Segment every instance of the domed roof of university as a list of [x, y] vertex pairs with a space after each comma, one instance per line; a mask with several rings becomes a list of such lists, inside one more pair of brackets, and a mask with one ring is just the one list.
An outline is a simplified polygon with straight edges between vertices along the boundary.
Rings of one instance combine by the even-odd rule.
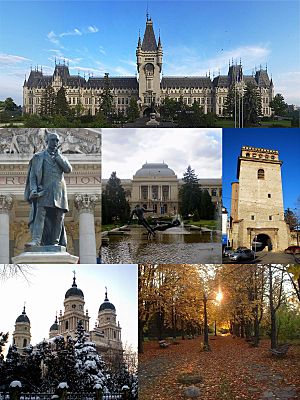
[[30, 321], [27, 315], [26, 316], [25, 306], [24, 306], [22, 314], [16, 319], [16, 323], [21, 322], [30, 323]]
[[174, 177], [176, 176], [174, 171], [168, 167], [168, 165], [164, 163], [147, 163], [143, 165], [141, 169], [140, 169], [136, 172], [135, 177], [147, 177], [151, 176], [168, 177]]
[[107, 290], [105, 293], [105, 297], [104, 302], [100, 305], [99, 309], [99, 313], [101, 311], [107, 310], [111, 310], [115, 311], [116, 310], [114, 305], [110, 302], [109, 301], [108, 297], [107, 296]]
[[77, 288], [76, 279], [75, 275], [74, 275], [72, 287], [67, 291], [65, 295], [65, 299], [72, 296], [84, 297], [84, 295], [81, 289]]
[[55, 321], [50, 328], [50, 331], [58, 331], [59, 327], [57, 317], [56, 315]]

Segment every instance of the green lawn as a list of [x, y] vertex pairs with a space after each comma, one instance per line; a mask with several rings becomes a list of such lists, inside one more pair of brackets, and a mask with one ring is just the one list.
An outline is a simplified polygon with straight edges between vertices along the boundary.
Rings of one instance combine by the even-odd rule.
[[116, 228], [123, 226], [125, 224], [119, 223], [121, 224], [110, 224], [102, 225], [102, 232], [107, 231], [109, 231]]
[[205, 227], [211, 229], [217, 229], [218, 227], [218, 221], [216, 220], [202, 220], [198, 221], [188, 220], [184, 220], [184, 224], [189, 224], [201, 227]]

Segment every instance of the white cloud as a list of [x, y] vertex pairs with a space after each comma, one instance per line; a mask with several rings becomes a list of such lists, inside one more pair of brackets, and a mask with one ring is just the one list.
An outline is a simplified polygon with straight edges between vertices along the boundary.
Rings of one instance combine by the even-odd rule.
[[17, 64], [27, 61], [31, 61], [31, 60], [25, 57], [14, 55], [12, 55], [3, 53], [1, 54], [0, 55], [0, 65], [4, 65]]
[[117, 66], [117, 67], [112, 68], [112, 71], [116, 72], [118, 75], [125, 76], [131, 76], [133, 75], [132, 71], [125, 68], [121, 66]]
[[59, 33], [59, 37], [70, 36], [81, 36], [82, 34], [82, 33], [79, 29], [75, 28], [72, 31], [64, 32], [60, 34]]
[[274, 90], [275, 94], [280, 93], [284, 96], [285, 100], [288, 104], [294, 104], [300, 106], [300, 71], [290, 71], [284, 73], [274, 74], [273, 78], [274, 84]]
[[118, 177], [123, 179], [127, 178], [131, 179], [137, 170], [146, 162], [165, 162], [176, 174], [181, 179], [189, 163], [192, 166], [199, 178], [221, 178], [221, 129], [162, 129], [158, 128], [138, 129], [125, 129], [102, 129], [103, 178], [109, 178], [112, 171], [116, 171]]
[[99, 52], [104, 55], [106, 55], [106, 51], [104, 50], [103, 46], [99, 46]]
[[90, 34], [91, 33], [96, 33], [100, 30], [96, 27], [97, 26], [91, 25], [87, 28]]
[[60, 47], [62, 47], [62, 46], [59, 40], [57, 35], [56, 35], [54, 31], [50, 31], [47, 35], [48, 40], [52, 43]]
[[[170, 48], [166, 50], [165, 73], [169, 75], [176, 75], [180, 76], [197, 75], [204, 76], [208, 71], [218, 73], [219, 69], [223, 73], [227, 73], [228, 67], [228, 61], [234, 59], [232, 60], [239, 62], [241, 58], [244, 69], [244, 73], [248, 69], [252, 70], [258, 63], [265, 63], [270, 53], [270, 50], [267, 45], [252, 45], [250, 46], [242, 46], [228, 50], [221, 50], [221, 54], [211, 58], [204, 58], [197, 53], [194, 49], [185, 46], [179, 49]], [[180, 60], [176, 58], [180, 55]], [[168, 57], [172, 61], [168, 62]]]

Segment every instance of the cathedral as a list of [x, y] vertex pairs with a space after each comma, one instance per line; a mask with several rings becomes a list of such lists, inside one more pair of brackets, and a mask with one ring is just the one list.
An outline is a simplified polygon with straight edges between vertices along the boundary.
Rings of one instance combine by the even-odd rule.
[[[89, 340], [95, 343], [97, 352], [101, 355], [106, 362], [111, 362], [122, 357], [123, 351], [121, 336], [121, 328], [119, 323], [116, 319], [116, 307], [108, 300], [107, 288], [105, 293], [105, 297], [99, 308], [97, 320], [93, 329], [90, 331], [89, 322], [90, 317], [85, 309], [84, 293], [77, 286], [75, 274], [72, 285], [65, 293], [64, 306], [64, 311], [61, 310], [58, 319], [57, 315], [54, 322], [51, 326], [49, 332], [49, 340], [59, 335], [65, 337], [70, 336], [75, 339], [77, 324], [81, 320], [84, 327], [89, 334]], [[15, 325], [15, 329], [13, 333], [13, 343], [21, 354], [30, 343], [31, 339], [31, 332], [30, 334], [31, 324], [24, 305], [23, 313], [16, 319]]]
[[91, 76], [87, 79], [78, 75], [70, 75], [69, 67], [65, 64], [56, 63], [53, 75], [44, 75], [42, 70], [36, 69], [31, 71], [29, 77], [24, 81], [23, 90], [23, 112], [27, 114], [36, 114], [40, 112], [42, 98], [46, 88], [51, 86], [56, 94], [63, 85], [67, 100], [71, 108], [80, 108], [84, 114], [95, 115], [101, 108], [101, 95], [108, 85], [113, 98], [115, 109], [119, 112], [126, 114], [131, 98], [136, 99], [139, 107], [140, 116], [148, 115], [153, 108], [157, 111], [166, 98], [178, 100], [182, 99], [184, 103], [190, 106], [195, 102], [201, 105], [205, 113], [212, 112], [219, 116], [223, 116], [226, 98], [230, 88], [234, 88], [240, 92], [249, 83], [253, 84], [260, 93], [262, 108], [260, 113], [264, 116], [271, 116], [271, 109], [269, 105], [274, 96], [274, 90], [273, 81], [269, 77], [267, 69], [261, 68], [251, 75], [244, 75], [241, 63], [229, 62], [228, 75], [219, 75], [211, 78], [210, 73], [205, 76], [191, 76], [187, 77], [169, 76], [164, 76], [162, 72], [163, 62], [163, 48], [160, 36], [156, 39], [152, 20], [147, 16], [146, 26], [143, 38], [139, 37], [136, 52], [137, 77], [111, 77], [107, 74], [103, 77], [95, 77]]

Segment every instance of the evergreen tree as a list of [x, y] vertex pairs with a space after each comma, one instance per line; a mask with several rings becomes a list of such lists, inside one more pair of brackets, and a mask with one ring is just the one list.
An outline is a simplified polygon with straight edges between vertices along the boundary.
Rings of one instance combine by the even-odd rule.
[[23, 383], [22, 381], [23, 386], [31, 392], [35, 391], [41, 386], [42, 381], [41, 359], [38, 352], [33, 352], [33, 346], [29, 345], [24, 349], [24, 353], [25, 357], [22, 363], [23, 365]]
[[70, 115], [70, 107], [67, 101], [66, 97], [66, 93], [64, 87], [62, 86], [58, 91], [57, 93], [55, 107], [55, 114], [58, 115], [66, 116]]
[[130, 211], [129, 205], [126, 199], [125, 192], [121, 184], [120, 179], [116, 176], [116, 172], [112, 172], [111, 176], [108, 181], [102, 198], [104, 207], [104, 212], [106, 223], [110, 223], [118, 220], [124, 222], [128, 219]]
[[174, 118], [179, 106], [177, 102], [173, 99], [168, 97], [166, 97], [163, 101], [160, 107], [160, 112], [161, 118], [165, 121], [173, 121]]
[[139, 116], [139, 110], [136, 98], [132, 97], [131, 97], [130, 101], [129, 106], [127, 109], [127, 115], [128, 119], [130, 122], [134, 122]]
[[198, 182], [198, 178], [191, 166], [189, 165], [184, 175], [183, 179], [184, 183], [181, 188], [179, 193], [181, 204], [181, 214], [185, 216], [192, 214], [198, 209], [201, 202], [201, 190]]
[[261, 98], [260, 94], [257, 89], [253, 84], [249, 83], [246, 86], [246, 88], [243, 99], [243, 103], [244, 107], [243, 108], [244, 126], [250, 126], [253, 124], [257, 124], [259, 120], [259, 116], [261, 115]]
[[95, 384], [100, 384], [103, 391], [106, 387], [106, 379], [104, 373], [105, 365], [100, 356], [96, 350], [95, 343], [88, 341], [88, 333], [86, 333], [83, 326], [82, 321], [79, 321], [77, 325], [76, 336], [75, 350], [76, 364], [76, 370], [78, 374], [78, 389], [85, 391], [92, 391]]
[[43, 94], [41, 99], [41, 103], [39, 113], [42, 116], [52, 116], [55, 114], [56, 102], [56, 97], [55, 92], [52, 86], [50, 84], [45, 90]]
[[5, 363], [5, 379], [7, 384], [9, 384], [14, 380], [22, 380], [22, 372], [21, 356], [18, 352], [17, 348], [15, 345], [11, 345], [13, 346], [10, 346], [8, 351]]
[[229, 116], [229, 117], [234, 115], [235, 105], [235, 92], [234, 85], [231, 85], [228, 90], [228, 91], [224, 106], [224, 115]]
[[198, 210], [200, 218], [201, 219], [206, 219], [211, 220], [209, 219], [214, 219], [215, 213], [215, 207], [211, 199], [211, 197], [207, 190], [203, 190], [205, 191], [202, 191], [201, 200], [201, 204]]
[[53, 351], [52, 351], [50, 343], [45, 340], [38, 344], [36, 350], [37, 356], [40, 359], [43, 378], [43, 381], [41, 387], [42, 390], [52, 390], [56, 388], [57, 384], [56, 368], [57, 366], [56, 361], [56, 357]]
[[5, 99], [4, 104], [4, 110], [7, 111], [15, 111], [18, 107], [11, 97], [9, 97]]
[[5, 364], [3, 352], [3, 347], [4, 347], [8, 340], [9, 333], [7, 332], [6, 334], [2, 332], [0, 332], [0, 382], [4, 382], [5, 378]]
[[113, 96], [111, 93], [109, 77], [109, 73], [105, 73], [104, 80], [104, 86], [102, 94], [100, 96], [100, 108], [102, 112], [106, 119], [109, 119], [115, 111], [114, 107]]
[[269, 104], [269, 105], [276, 116], [283, 116], [287, 115], [288, 110], [288, 106], [286, 102], [285, 104], [284, 97], [280, 94], [279, 93], [275, 95], [273, 99]]

